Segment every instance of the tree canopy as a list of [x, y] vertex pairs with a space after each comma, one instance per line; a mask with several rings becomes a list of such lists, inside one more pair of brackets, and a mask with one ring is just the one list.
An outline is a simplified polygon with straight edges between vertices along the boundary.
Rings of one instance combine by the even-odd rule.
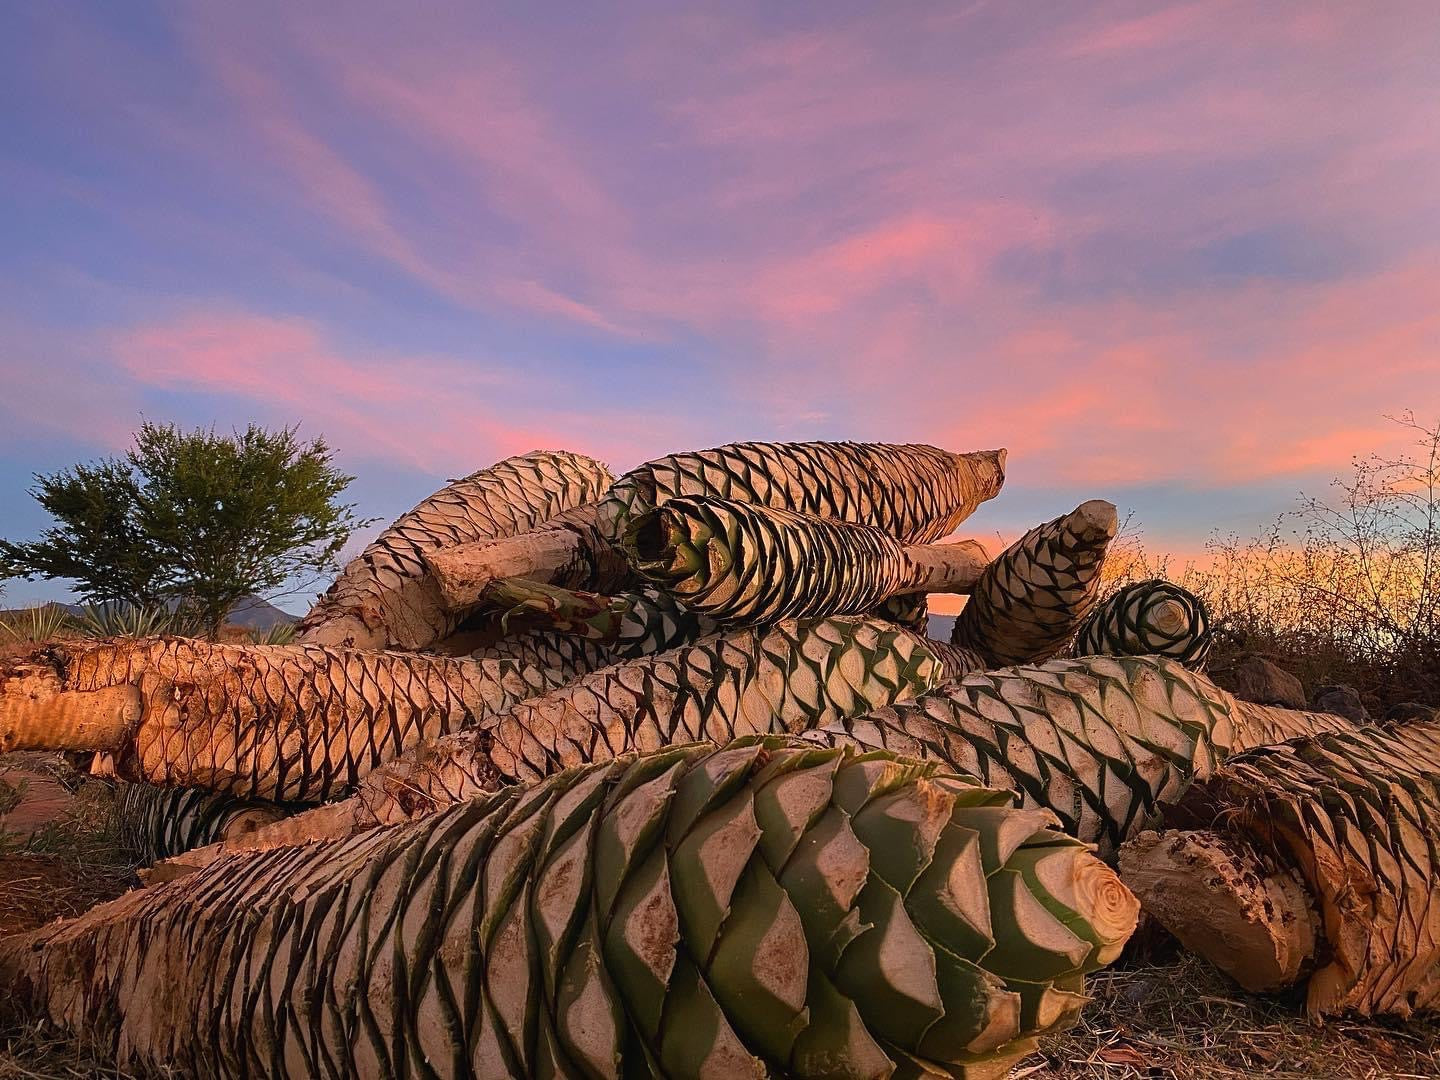
[[152, 605], [179, 602], [214, 635], [235, 603], [248, 595], [272, 595], [297, 579], [307, 581], [337, 568], [339, 554], [355, 530], [369, 524], [339, 499], [354, 478], [339, 471], [323, 438], [304, 443], [295, 427], [272, 431], [254, 425], [226, 436], [206, 429], [190, 431], [146, 421], [125, 456], [36, 476], [32, 494], [56, 520], [37, 540], [21, 543], [0, 541], [0, 575], [72, 580], [76, 591], [86, 602]]

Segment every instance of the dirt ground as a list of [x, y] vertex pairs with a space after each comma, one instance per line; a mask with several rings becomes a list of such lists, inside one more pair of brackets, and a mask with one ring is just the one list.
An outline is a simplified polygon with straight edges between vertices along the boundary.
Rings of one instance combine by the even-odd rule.
[[[1090, 979], [1093, 1001], [1074, 1030], [1049, 1040], [1012, 1073], [1013, 1080], [1199, 1080], [1259, 1077], [1287, 1080], [1322, 1078], [1380, 1080], [1440, 1079], [1440, 1019], [1397, 1022], [1308, 1021], [1297, 998], [1248, 996], [1200, 960], [1179, 953], [1170, 943], [1151, 941], [1144, 962], [1131, 959]], [[0, 756], [0, 935], [29, 930], [52, 919], [76, 914], [137, 884], [133, 867], [118, 848], [108, 785], [80, 774], [56, 755]], [[146, 1080], [165, 1074], [120, 1071], [102, 1049], [38, 1023], [0, 1028], [0, 1080], [55, 1080], [87, 1077]]]

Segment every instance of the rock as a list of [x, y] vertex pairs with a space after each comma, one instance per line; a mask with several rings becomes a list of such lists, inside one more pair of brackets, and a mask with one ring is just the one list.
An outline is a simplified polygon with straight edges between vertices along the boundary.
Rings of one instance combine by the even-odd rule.
[[1347, 718], [1358, 724], [1366, 724], [1372, 721], [1359, 692], [1352, 687], [1342, 685], [1319, 687], [1314, 702], [1314, 709]]
[[1242, 699], [1260, 704], [1275, 705], [1299, 709], [1306, 708], [1306, 697], [1303, 685], [1296, 676], [1280, 668], [1262, 656], [1252, 654], [1239, 657], [1223, 668], [1211, 670], [1210, 676], [1220, 686]]
[[1440, 710], [1418, 702], [1410, 701], [1395, 704], [1385, 711], [1382, 719], [1385, 724], [1402, 724], [1433, 719], [1440, 715]]

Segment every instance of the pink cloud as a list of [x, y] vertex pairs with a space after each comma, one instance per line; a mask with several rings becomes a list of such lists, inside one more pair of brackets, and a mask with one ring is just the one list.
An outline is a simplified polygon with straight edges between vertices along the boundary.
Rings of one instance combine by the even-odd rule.
[[1352, 454], [1385, 448], [1402, 437], [1383, 416], [1408, 407], [1428, 416], [1440, 414], [1440, 311], [1426, 299], [1440, 294], [1440, 272], [1424, 262], [1339, 283], [1250, 286], [1204, 290], [1154, 310], [1126, 300], [1029, 312], [1033, 323], [989, 342], [982, 351], [1005, 376], [973, 399], [962, 422], [942, 425], [922, 403], [940, 398], [936, 377], [921, 360], [900, 368], [914, 380], [915, 397], [944, 442], [1008, 443], [1012, 479], [1047, 484], [1094, 484], [1100, 489], [1166, 481], [1214, 487], [1343, 470]]
[[[232, 123], [190, 133], [189, 150], [334, 226], [337, 235], [436, 293], [485, 316], [520, 311], [573, 335], [646, 340], [705, 383], [691, 407], [703, 412], [711, 392], [753, 405], [737, 422], [790, 436], [845, 433], [1012, 447], [1012, 475], [1044, 484], [1235, 483], [1320, 469], [1383, 429], [1380, 413], [1435, 400], [1436, 234], [1431, 176], [1440, 165], [1425, 99], [1427, 8], [1401, 4], [1388, 13], [1246, 8], [1241, 34], [1233, 4], [1151, 6], [1132, 19], [1107, 6], [1044, 16], [977, 8], [899, 21], [888, 14], [777, 32], [730, 11], [636, 19], [587, 53], [542, 31], [511, 40], [456, 17], [454, 28], [360, 16], [344, 21], [283, 9], [185, 16], [186, 40], [233, 110]], [[516, 446], [551, 429], [609, 446], [617, 437], [560, 387], [566, 422], [532, 432], [512, 420], [515, 395], [494, 369], [429, 355], [390, 355], [343, 345], [314, 323], [206, 310], [119, 334], [116, 347], [132, 377], [311, 413], [348, 440], [412, 462], [453, 462], [458, 445]], [[1165, 272], [1225, 239], [1263, 233], [1277, 223], [1342, 250], [1320, 284], [1262, 271], [1245, 280], [1148, 281], [1148, 266], [1086, 266], [1143, 248]], [[696, 340], [712, 366], [702, 372], [688, 354]], [[672, 447], [692, 441], [679, 421]]]
[[[1182, 3], [1120, 20], [1109, 9], [1035, 22], [1014, 40], [948, 65], [906, 62], [918, 35], [969, 34], [984, 9], [901, 25], [887, 19], [840, 20], [790, 33], [763, 34], [739, 16], [682, 14], [643, 22], [623, 36], [630, 51], [593, 57], [612, 83], [649, 94], [664, 133], [638, 138], [618, 121], [602, 140], [544, 94], [558, 61], [535, 47], [508, 50], [469, 29], [450, 36], [361, 17], [343, 24], [295, 12], [240, 34], [228, 15], [189, 20], [189, 39], [304, 198], [363, 245], [441, 295], [474, 309], [513, 308], [610, 336], [664, 340], [673, 326], [709, 334], [752, 325], [772, 355], [793, 355], [797, 334], [850, 340], [861, 365], [881, 351], [850, 328], [874, 327], [895, 342], [933, 340], [941, 330], [933, 308], [973, 303], [996, 258], [1012, 246], [1038, 246], [1061, 256], [1129, 208], [1061, 213], [1049, 204], [1046, 182], [1126, 160], [1221, 162], [1272, 152], [1325, 152], [1340, 167], [1375, 169], [1372, 154], [1348, 151], [1374, 137], [1363, 117], [1391, 112], [1401, 86], [1353, 81], [1343, 35], [1276, 11], [1252, 16], [1244, 36], [1226, 32], [1232, 16], [1216, 5]], [[1155, 243], [1181, 246], [1264, 223], [1283, 207], [1314, 205], [1361, 222], [1381, 211], [1347, 192], [1346, 178], [1314, 170], [1290, 186], [1196, 194], [1184, 212], [1148, 223]], [[389, 190], [302, 107], [322, 98], [366, 124], [431, 200], [429, 219]], [[637, 202], [616, 182], [644, 170], [653, 143], [687, 168], [695, 154], [717, 154], [718, 168], [678, 180], [656, 202]], [[714, 215], [719, 207], [741, 224], [762, 223], [761, 238], [687, 248], [653, 222], [684, 226]], [[1423, 154], [1427, 140], [1397, 135], [1394, 154]], [[1336, 77], [1308, 82], [1300, 99], [1296, 80], [1322, 62]], [[1404, 48], [1389, 22], [1375, 36], [1396, 55]], [[1171, 45], [1199, 62], [1172, 76]], [[832, 208], [806, 214], [813, 196], [839, 192]], [[917, 318], [913, 291], [932, 312]]]
[[1232, 5], [1208, 1], [1200, 3], [1190, 3], [1157, 10], [1135, 18], [1110, 22], [1083, 36], [1069, 45], [1066, 51], [1071, 56], [1111, 56], [1116, 53], [1153, 49], [1194, 39], [1209, 21], [1233, 17]]
[[[509, 215], [527, 230], [549, 232], [552, 252], [567, 244], [582, 250], [603, 243], [588, 223], [607, 215], [610, 229], [620, 217], [570, 158], [565, 141], [546, 133], [543, 117], [505, 79], [498, 65], [484, 65], [483, 76], [471, 64], [463, 71], [439, 69], [425, 55], [381, 52], [382, 57], [404, 60], [398, 70], [383, 69], [362, 41], [363, 57], [342, 50], [331, 23], [313, 27], [300, 20], [266, 49], [255, 35], [238, 33], [226, 17], [214, 13], [187, 23], [189, 40], [227, 95], [245, 131], [280, 168], [270, 175], [274, 193], [287, 198], [301, 197], [359, 244], [449, 300], [479, 310], [499, 305], [570, 320], [622, 337], [636, 333], [553, 285], [537, 281], [527, 259], [470, 226], [476, 197]], [[305, 118], [305, 92], [294, 84], [281, 61], [286, 54], [301, 56], [310, 77], [326, 78], [368, 116], [390, 122], [409, 139], [427, 136], [481, 172], [469, 197], [446, 208], [457, 220], [437, 233], [432, 224], [416, 229], [419, 207], [397, 199], [334, 140]], [[219, 159], [235, 155], [233, 145], [210, 144], [192, 133], [186, 137], [198, 151]], [[435, 199], [455, 202], [454, 172], [449, 188], [435, 188]], [[274, 184], [275, 174], [291, 181]]]
[[808, 326], [818, 317], [853, 311], [876, 293], [906, 282], [921, 286], [939, 303], [957, 303], [988, 269], [990, 263], [999, 253], [1043, 235], [1042, 210], [1012, 205], [973, 205], [962, 214], [943, 218], [914, 214], [883, 221], [862, 231], [807, 252], [761, 265], [737, 285], [737, 307], [766, 314], [783, 327]]
[[[565, 406], [527, 411], [528, 421], [520, 424], [506, 418], [519, 410], [503, 406], [516, 392], [516, 375], [495, 365], [452, 358], [342, 348], [312, 321], [208, 309], [118, 332], [108, 344], [118, 364], [142, 386], [173, 391], [196, 391], [240, 401], [244, 416], [260, 414], [277, 422], [302, 421], [307, 433], [322, 433], [349, 457], [387, 461], [449, 476], [485, 461], [538, 448], [571, 448], [629, 463], [648, 455], [648, 439], [667, 430], [665, 418], [648, 417], [643, 426], [634, 418], [603, 408], [582, 412]], [[528, 386], [544, 388], [544, 377], [526, 376]]]

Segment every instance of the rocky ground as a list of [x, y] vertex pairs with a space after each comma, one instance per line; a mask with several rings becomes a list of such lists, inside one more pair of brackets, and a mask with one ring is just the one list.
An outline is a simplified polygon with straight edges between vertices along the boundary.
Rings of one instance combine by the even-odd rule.
[[[1136, 956], [1090, 980], [1095, 1000], [1075, 1030], [1049, 1041], [1011, 1075], [1036, 1080], [1155, 1078], [1440, 1078], [1440, 1021], [1310, 1023], [1294, 998], [1250, 998], [1199, 960], [1179, 954], [1168, 940], [1143, 935]], [[72, 915], [135, 885], [134, 869], [117, 846], [109, 788], [104, 782], [86, 777], [57, 755], [15, 754], [0, 761], [0, 934], [21, 932], [58, 917]], [[0, 1030], [0, 1080], [141, 1076], [118, 1069], [99, 1048], [40, 1025], [13, 1024]]]

